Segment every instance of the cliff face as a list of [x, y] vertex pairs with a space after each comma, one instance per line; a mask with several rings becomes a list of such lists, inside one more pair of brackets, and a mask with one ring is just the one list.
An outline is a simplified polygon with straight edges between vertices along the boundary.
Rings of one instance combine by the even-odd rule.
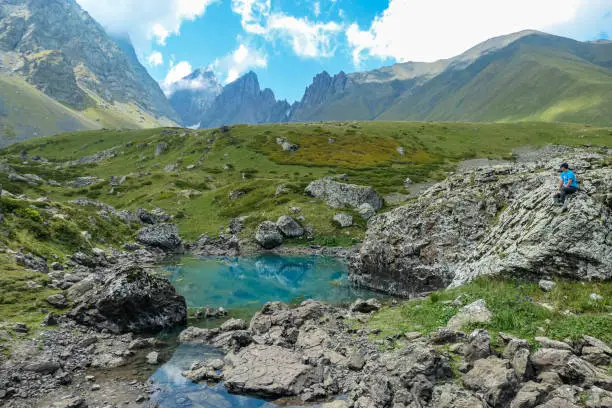
[[[612, 188], [612, 172], [605, 164], [605, 154], [566, 148], [557, 148], [538, 153], [536, 158], [510, 165], [483, 168], [456, 174], [430, 189], [413, 202], [371, 219], [365, 241], [351, 273], [351, 280], [370, 288], [403, 296], [415, 296], [449, 286], [461, 285], [481, 275], [516, 277], [530, 280], [553, 276], [586, 280], [604, 280], [612, 278], [612, 245], [610, 238], [612, 231], [611, 203], [608, 193]], [[564, 210], [552, 206], [552, 193], [556, 188], [558, 173], [549, 170], [556, 168], [564, 160], [571, 162], [581, 182], [581, 191], [569, 200]]]
[[346, 74], [342, 72], [332, 77], [325, 71], [314, 77], [312, 84], [307, 87], [304, 95], [301, 101], [295, 103], [292, 107], [291, 120], [299, 122], [312, 120], [316, 116], [320, 114], [319, 110], [323, 106], [332, 103], [334, 99], [337, 99], [350, 90], [352, 83]]
[[15, 74], [20, 76], [54, 99], [78, 110], [118, 102], [134, 105], [152, 116], [178, 120], [177, 116], [159, 87], [139, 62], [128, 39], [113, 40], [96, 21], [91, 18], [74, 0], [8, 0], [0, 3], [0, 72]]
[[256, 73], [251, 72], [224, 87], [222, 92], [215, 99], [211, 106], [203, 115], [200, 121], [201, 128], [217, 127], [223, 125], [242, 124], [279, 123], [288, 121], [289, 104], [285, 101], [277, 101], [273, 92], [269, 89], [261, 90]]
[[178, 82], [172, 90], [169, 99], [172, 106], [181, 118], [181, 123], [186, 126], [191, 126], [200, 124], [203, 116], [211, 107], [217, 96], [222, 92], [223, 88], [216, 78], [213, 72], [198, 69]]

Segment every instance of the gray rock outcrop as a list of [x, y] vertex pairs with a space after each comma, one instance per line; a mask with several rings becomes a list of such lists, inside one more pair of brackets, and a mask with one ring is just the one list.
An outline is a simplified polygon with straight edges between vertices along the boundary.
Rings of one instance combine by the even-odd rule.
[[94, 327], [100, 330], [105, 329], [115, 333], [157, 331], [175, 326], [186, 322], [187, 310], [184, 298], [179, 295], [167, 279], [151, 275], [141, 266], [128, 264], [116, 266], [107, 270], [103, 282], [90, 284], [84, 291], [74, 292], [73, 303], [73, 309], [67, 314], [70, 318], [81, 324]]
[[283, 237], [276, 223], [269, 221], [265, 221], [258, 226], [255, 236], [255, 239], [258, 244], [265, 249], [273, 249], [283, 244]]
[[[585, 150], [562, 149], [562, 157], [553, 148], [539, 153], [537, 160], [477, 169], [458, 173], [429, 189], [413, 202], [371, 219], [366, 237], [359, 256], [351, 266], [351, 281], [368, 287], [403, 296], [414, 296], [449, 286], [461, 285], [481, 275], [500, 275], [534, 279], [553, 276], [589, 280], [603, 280], [612, 278], [612, 214], [606, 202], [608, 192], [612, 190], [612, 169], [604, 165], [604, 156]], [[552, 204], [551, 194], [555, 191], [558, 174], [550, 170], [558, 167], [559, 160], [572, 162], [581, 182], [581, 191], [570, 199], [565, 212], [556, 211]]]
[[304, 229], [296, 220], [289, 216], [284, 215], [279, 218], [277, 222], [278, 228], [285, 237], [290, 238], [295, 238], [303, 236], [305, 232]]
[[352, 226], [354, 220], [352, 215], [344, 213], [339, 213], [334, 215], [333, 220], [336, 224], [337, 224], [342, 228], [344, 228]]
[[167, 251], [176, 251], [181, 247], [182, 241], [179, 235], [177, 226], [173, 224], [158, 224], [156, 225], [148, 226], [141, 229], [138, 233], [136, 238], [139, 243], [152, 247], [158, 248]]
[[357, 209], [364, 203], [370, 204], [375, 211], [380, 210], [383, 205], [383, 198], [371, 187], [361, 186], [350, 184], [340, 183], [331, 178], [324, 178], [310, 183], [305, 190], [306, 194], [324, 201], [332, 208], [343, 208], [348, 207]]

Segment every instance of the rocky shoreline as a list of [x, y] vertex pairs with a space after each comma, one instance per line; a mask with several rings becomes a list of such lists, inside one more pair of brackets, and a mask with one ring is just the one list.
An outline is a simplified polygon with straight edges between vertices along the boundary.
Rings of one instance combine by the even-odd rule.
[[376, 302], [357, 301], [350, 310], [334, 308], [316, 301], [306, 301], [293, 310], [279, 302], [267, 303], [249, 323], [239, 320], [230, 320], [217, 329], [199, 329], [192, 326], [181, 333], [180, 342], [206, 344], [226, 350], [226, 358], [197, 362], [182, 375], [194, 381], [223, 381], [229, 391], [270, 398], [295, 397], [304, 403], [323, 402], [342, 396], [347, 398], [329, 405], [334, 407], [377, 408], [438, 407], [538, 407], [545, 408], [578, 407], [583, 398], [589, 401], [589, 407], [606, 407], [612, 404], [612, 377], [606, 371], [612, 351], [603, 341], [587, 336], [570, 343], [542, 338], [537, 339], [543, 348], [533, 349], [527, 341], [500, 333], [505, 348], [497, 351], [491, 347], [491, 339], [487, 331], [478, 329], [468, 334], [444, 327], [426, 336], [416, 333], [408, 333], [380, 342], [372, 341], [367, 331], [355, 327], [354, 323], [365, 316], [358, 311], [371, 312], [377, 309]]

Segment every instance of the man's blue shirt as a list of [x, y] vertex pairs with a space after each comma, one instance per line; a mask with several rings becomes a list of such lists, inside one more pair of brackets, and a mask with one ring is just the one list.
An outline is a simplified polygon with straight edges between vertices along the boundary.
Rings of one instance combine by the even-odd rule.
[[570, 188], [571, 187], [579, 188], [578, 187], [578, 183], [575, 175], [573, 171], [569, 170], [568, 170], [561, 173], [561, 177], [564, 186], [567, 186], [567, 183], [571, 180]]

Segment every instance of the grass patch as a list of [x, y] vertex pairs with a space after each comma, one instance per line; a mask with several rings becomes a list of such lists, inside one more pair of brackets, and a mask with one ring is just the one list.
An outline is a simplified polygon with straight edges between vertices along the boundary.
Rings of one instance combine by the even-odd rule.
[[[445, 325], [459, 309], [448, 302], [462, 295], [463, 305], [483, 298], [493, 314], [492, 321], [484, 324], [470, 325], [463, 328], [467, 333], [476, 328], [488, 329], [494, 339], [499, 332], [506, 332], [533, 341], [534, 337], [540, 335], [562, 340], [568, 338], [576, 339], [587, 333], [612, 344], [612, 317], [610, 313], [612, 309], [612, 283], [608, 282], [597, 283], [583, 282], [559, 281], [551, 292], [542, 292], [535, 283], [493, 279], [482, 277], [463, 287], [433, 293], [425, 299], [408, 301], [396, 307], [386, 308], [371, 317], [367, 325], [372, 328], [381, 330], [380, 336], [384, 337], [417, 330], [425, 335]], [[590, 293], [599, 293], [604, 299], [596, 302], [590, 298]], [[549, 310], [541, 304], [550, 305], [555, 310]]]

